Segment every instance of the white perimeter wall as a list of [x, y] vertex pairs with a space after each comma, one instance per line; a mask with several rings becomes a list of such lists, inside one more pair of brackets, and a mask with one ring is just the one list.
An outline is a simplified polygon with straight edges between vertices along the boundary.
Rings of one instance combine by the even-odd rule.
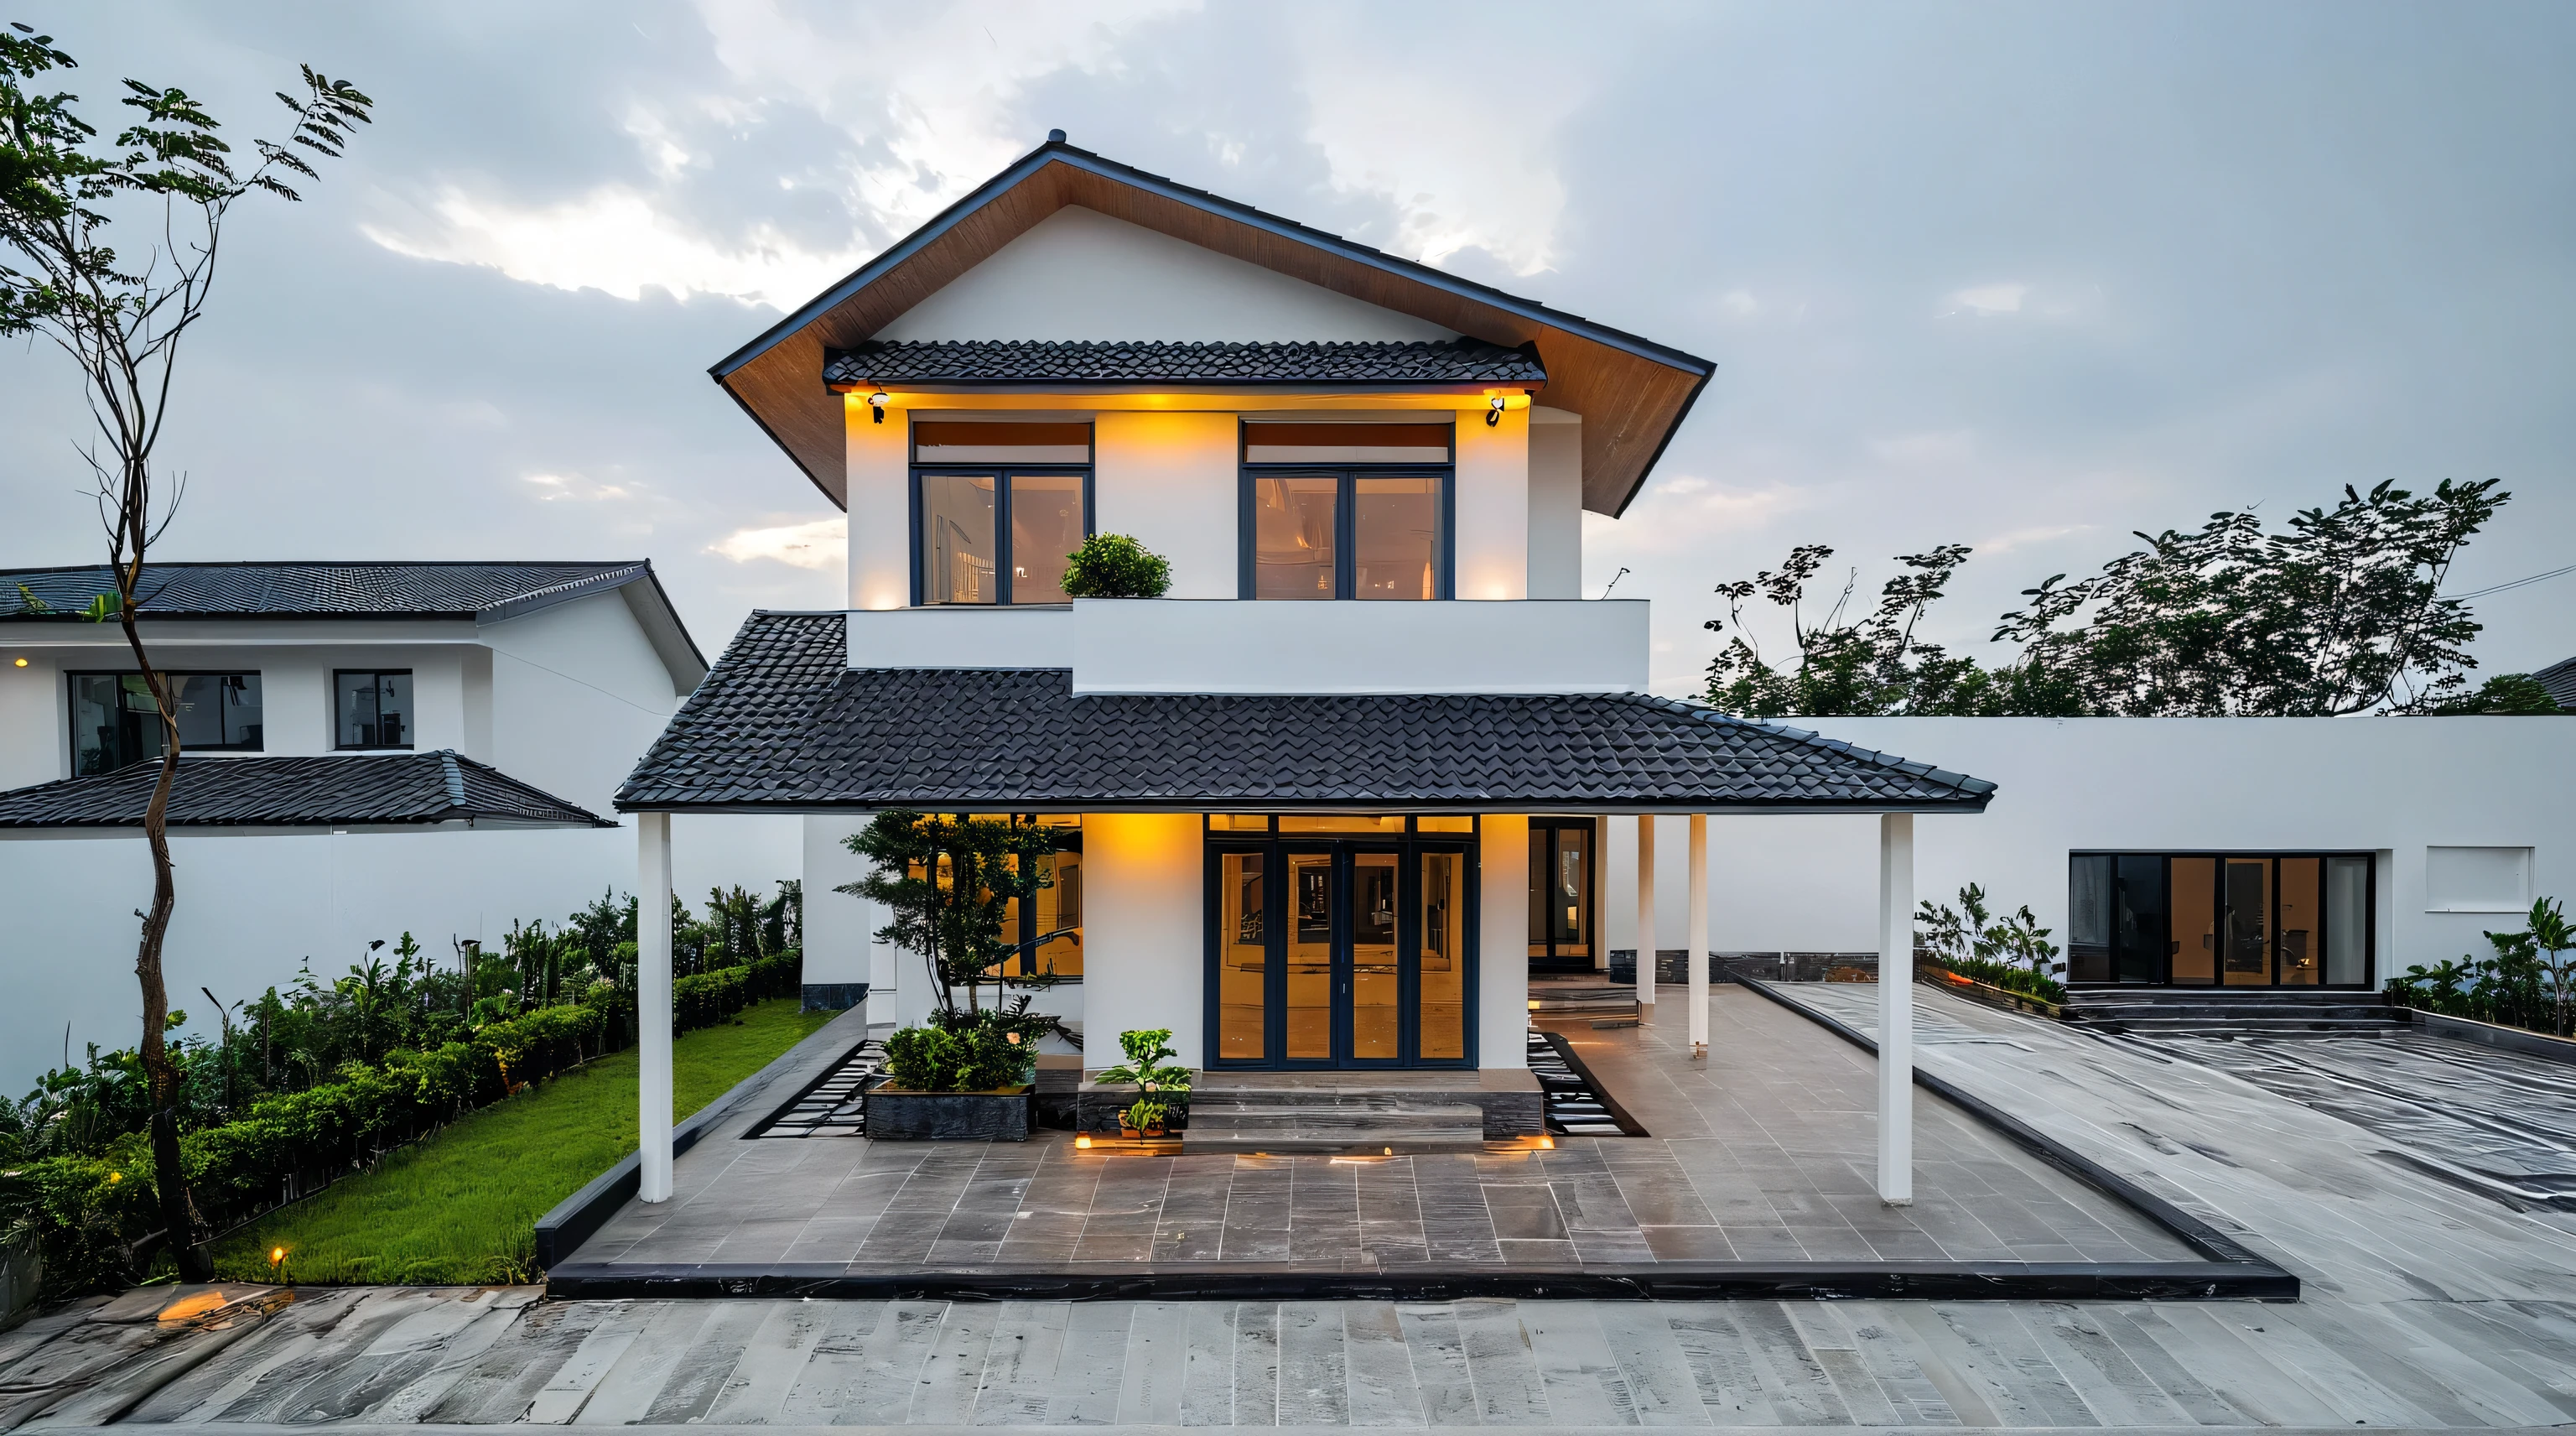
[[[2565, 798], [2576, 772], [2576, 724], [2549, 717], [2424, 719], [1788, 719], [1862, 746], [1990, 779], [2001, 786], [1985, 815], [1920, 817], [1917, 821], [1917, 896], [1948, 903], [1967, 881], [1981, 882], [1998, 908], [2029, 905], [2062, 948], [2066, 931], [2066, 859], [2071, 850], [2354, 850], [2378, 852], [2380, 930], [2376, 982], [2416, 964], [2487, 951], [2481, 930], [2517, 925], [2511, 912], [2427, 912], [2427, 849], [2437, 847], [2532, 849], [2529, 897], [2576, 897], [2576, 814]], [[1875, 819], [1748, 814], [1711, 819], [1711, 946], [1718, 950], [1866, 951], [1875, 947]], [[1634, 946], [1635, 821], [1610, 822], [1603, 904], [1612, 946]], [[1681, 818], [1663, 818], [1658, 829], [1658, 947], [1684, 946]]]

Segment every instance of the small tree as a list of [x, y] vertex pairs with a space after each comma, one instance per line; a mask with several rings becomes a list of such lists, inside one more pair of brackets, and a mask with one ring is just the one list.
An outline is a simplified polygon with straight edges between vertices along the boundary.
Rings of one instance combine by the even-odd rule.
[[[142, 915], [136, 970], [142, 994], [142, 1060], [151, 1093], [150, 1143], [160, 1215], [182, 1279], [208, 1281], [212, 1265], [197, 1248], [177, 1136], [178, 1077], [163, 1036], [168, 1004], [161, 955], [175, 900], [165, 818], [180, 750], [176, 697], [168, 677], [152, 664], [136, 622], [149, 598], [141, 587], [147, 549], [166, 525], [179, 493], [157, 500], [151, 465], [163, 430], [179, 343], [207, 303], [225, 221], [234, 202], [255, 191], [297, 201], [286, 177], [319, 178], [297, 148], [332, 157], [369, 117], [370, 97], [304, 67], [302, 98], [279, 94], [292, 119], [285, 141], [255, 140], [258, 163], [245, 173], [236, 167], [216, 121], [183, 91], [125, 80], [121, 103], [138, 114], [109, 146], [75, 112], [76, 94], [37, 92], [28, 83], [77, 63], [48, 37], [15, 22], [0, 32], [0, 337], [41, 334], [72, 360], [82, 376], [99, 443], [82, 451], [93, 472], [115, 589], [110, 612], [122, 629], [160, 719], [163, 763], [143, 821], [154, 874], [152, 903]], [[157, 227], [139, 253], [121, 253], [109, 243], [111, 204], [139, 201]]]
[[[1052, 884], [1057, 835], [1047, 827], [1008, 820], [887, 810], [846, 841], [847, 848], [875, 865], [867, 877], [834, 890], [887, 905], [894, 919], [875, 936], [923, 957], [943, 1017], [981, 1014], [980, 987], [989, 981], [999, 989], [1003, 964], [1018, 951], [1017, 941], [1004, 936], [1005, 919], [1014, 901], [1025, 901]], [[955, 994], [962, 987], [966, 998], [961, 1008]]]
[[2564, 1036], [2570, 1033], [2571, 986], [2576, 983], [2576, 930], [2572, 930], [2558, 899], [2544, 899], [2536, 901], [2530, 915], [2528, 934], [2541, 958], [2550, 981], [2554, 1033]]

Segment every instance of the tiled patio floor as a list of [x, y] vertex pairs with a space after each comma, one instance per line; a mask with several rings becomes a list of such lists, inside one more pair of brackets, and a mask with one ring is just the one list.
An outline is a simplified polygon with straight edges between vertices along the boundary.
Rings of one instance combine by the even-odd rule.
[[2189, 1248], [2130, 1209], [2042, 1164], [1927, 1093], [1916, 1093], [1917, 1200], [1911, 1208], [1888, 1209], [1873, 1195], [1873, 1059], [1744, 988], [1713, 989], [1711, 1058], [1694, 1064], [1677, 1044], [1680, 990], [1666, 988], [1659, 1023], [1574, 1034], [1578, 1051], [1653, 1136], [1562, 1139], [1554, 1151], [1384, 1157], [1129, 1156], [1075, 1150], [1067, 1134], [1045, 1133], [1025, 1144], [874, 1142], [854, 1137], [739, 1141], [775, 1098], [733, 1115], [676, 1163], [674, 1200], [655, 1206], [631, 1202], [573, 1256], [584, 1268], [844, 1264], [850, 1273], [1257, 1267], [1350, 1271], [1570, 1268], [1682, 1262], [1965, 1262], [2128, 1263], [2196, 1260]]

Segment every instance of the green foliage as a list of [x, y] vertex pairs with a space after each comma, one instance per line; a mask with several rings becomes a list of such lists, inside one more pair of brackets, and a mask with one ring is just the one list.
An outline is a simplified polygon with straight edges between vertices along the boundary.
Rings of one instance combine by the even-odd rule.
[[[1002, 965], [1019, 951], [1015, 933], [1004, 936], [1005, 923], [1016, 905], [1053, 883], [1053, 863], [1041, 860], [1058, 850], [1057, 830], [1016, 820], [928, 815], [901, 810], [880, 812], [865, 829], [846, 840], [846, 847], [874, 865], [868, 877], [835, 890], [886, 904], [894, 919], [875, 936], [924, 958], [942, 1016], [982, 1011], [979, 989], [986, 981], [1000, 986]], [[962, 1008], [955, 995], [961, 986], [966, 994]]]
[[[2137, 534], [2148, 545], [2071, 584], [2061, 573], [2024, 592], [2025, 606], [2004, 616], [1993, 638], [2021, 645], [2014, 657], [1991, 667], [1917, 639], [1917, 627], [1971, 550], [1954, 544], [1899, 558], [1909, 571], [1887, 582], [1869, 615], [1847, 619], [1857, 574], [1811, 623], [1805, 591], [1833, 550], [1816, 544], [1795, 548], [1780, 569], [1718, 587], [1729, 616], [1705, 627], [1734, 634], [1708, 671], [1706, 697], [1715, 707], [1750, 716], [2114, 716], [2329, 715], [2381, 711], [2541, 712], [2528, 679], [2506, 675], [2466, 698], [2467, 643], [2481, 630], [2463, 601], [2439, 596], [2455, 557], [2510, 498], [2491, 481], [2445, 482], [2421, 496], [2388, 483], [2294, 515], [2283, 533], [2268, 533], [2252, 511], [2218, 513], [2195, 533]], [[1797, 656], [1783, 667], [1766, 659], [1744, 620], [1744, 604], [1757, 596], [1786, 614]]]
[[1170, 586], [1170, 567], [1168, 561], [1143, 547], [1136, 539], [1122, 534], [1094, 534], [1069, 556], [1062, 586], [1069, 598], [1162, 598]]
[[1173, 1032], [1168, 1029], [1122, 1031], [1119, 1040], [1128, 1062], [1100, 1071], [1096, 1080], [1101, 1083], [1137, 1085], [1143, 1091], [1187, 1091], [1191, 1084], [1192, 1070], [1184, 1066], [1166, 1064], [1163, 1060], [1178, 1055], [1168, 1044]]
[[1171, 1105], [1150, 1097], [1141, 1097], [1119, 1113], [1122, 1127], [1142, 1133], [1152, 1133], [1167, 1126], [1172, 1113]]
[[2470, 954], [2431, 966], [2411, 965], [2404, 976], [2387, 979], [2384, 990], [2390, 1004], [2565, 1036], [2570, 1035], [2576, 1006], [2576, 937], [2558, 899], [2544, 898], [2536, 901], [2521, 931], [2484, 933], [2493, 952], [2483, 959]]
[[894, 1085], [919, 1092], [978, 1092], [1018, 1085], [1025, 1081], [1034, 1059], [1034, 1045], [1024, 1038], [1014, 1043], [1012, 1030], [1001, 1023], [972, 1022], [952, 1026], [911, 1027], [898, 1030], [888, 1038], [886, 1070]]
[[2426, 716], [2487, 715], [2496, 716], [2565, 716], [2566, 712], [2539, 681], [2528, 674], [2497, 674], [2489, 677], [2478, 689], [2419, 706], [2411, 711]]
[[1914, 918], [1914, 943], [1917, 957], [1974, 979], [2055, 1002], [2065, 999], [2059, 948], [2047, 941], [2053, 930], [2040, 926], [2027, 904], [2012, 913], [1998, 915], [1989, 909], [1986, 891], [1973, 881], [1958, 892], [1958, 909], [1921, 900]]

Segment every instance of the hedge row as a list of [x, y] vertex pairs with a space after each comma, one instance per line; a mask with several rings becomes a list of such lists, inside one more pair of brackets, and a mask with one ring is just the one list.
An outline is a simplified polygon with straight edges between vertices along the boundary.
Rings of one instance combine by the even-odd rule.
[[[314, 1191], [476, 1108], [630, 1043], [634, 1027], [634, 998], [602, 983], [576, 1001], [538, 1008], [428, 1051], [396, 1051], [380, 1065], [348, 1064], [334, 1082], [258, 1100], [247, 1118], [183, 1134], [180, 1149], [195, 1206], [205, 1228], [219, 1232]], [[141, 1275], [140, 1256], [159, 1236], [148, 1144], [136, 1133], [103, 1157], [54, 1157], [0, 1174], [0, 1205], [43, 1254], [47, 1298], [115, 1288]], [[751, 1002], [800, 991], [801, 959], [791, 955], [678, 979], [674, 984], [674, 1035], [726, 1023]]]

